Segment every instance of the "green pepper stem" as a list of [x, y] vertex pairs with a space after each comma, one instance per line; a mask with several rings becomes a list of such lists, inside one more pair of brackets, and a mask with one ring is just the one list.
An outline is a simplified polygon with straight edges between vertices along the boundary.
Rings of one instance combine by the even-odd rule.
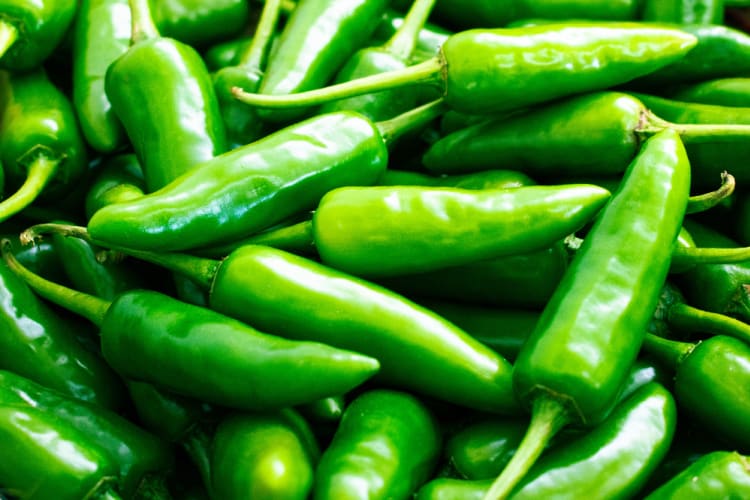
[[28, 168], [27, 178], [18, 190], [0, 203], [0, 222], [5, 220], [21, 211], [33, 202], [44, 189], [49, 182], [56, 174], [61, 163], [61, 159], [51, 159], [43, 155], [36, 157]]
[[95, 296], [76, 291], [45, 279], [33, 273], [18, 262], [12, 252], [12, 245], [9, 239], [3, 239], [0, 243], [0, 249], [3, 259], [8, 267], [18, 276], [26, 282], [37, 294], [50, 301], [86, 318], [96, 325], [101, 327], [104, 316], [112, 303]]
[[692, 352], [696, 345], [692, 343], [669, 340], [650, 333], [645, 335], [642, 345], [642, 349], [673, 370]]
[[570, 421], [570, 415], [568, 409], [558, 400], [545, 394], [537, 397], [533, 401], [530, 424], [517, 450], [505, 468], [492, 484], [483, 500], [498, 500], [507, 498], [544, 450], [553, 436]]
[[80, 238], [91, 244], [97, 245], [90, 237], [85, 227], [58, 223], [41, 223], [28, 228], [20, 234], [19, 239], [23, 245], [31, 244], [41, 239], [43, 235], [51, 233], [66, 236], [71, 236]]
[[750, 344], [750, 325], [744, 322], [725, 315], [695, 308], [683, 303], [676, 303], [669, 308], [667, 316], [667, 323], [673, 328], [687, 333], [700, 332], [709, 333], [712, 335], [724, 335], [733, 337]]
[[227, 244], [198, 250], [193, 253], [206, 257], [219, 258], [224, 257], [241, 246], [253, 244], [258, 245], [263, 245], [295, 253], [310, 254], [315, 252], [311, 220], [309, 220], [286, 226], [272, 229], [256, 234], [244, 239]]
[[714, 207], [733, 194], [736, 186], [735, 177], [725, 171], [721, 175], [721, 185], [717, 190], [699, 195], [692, 196], [688, 199], [687, 214], [692, 214], [702, 212]]
[[747, 140], [750, 136], [750, 125], [732, 124], [688, 124], [674, 123], [660, 118], [648, 110], [643, 119], [636, 132], [642, 134], [649, 136], [668, 128], [672, 129], [678, 133], [685, 144], [697, 144], [709, 142]]
[[270, 42], [273, 36], [279, 16], [282, 0], [266, 0], [259, 20], [256, 29], [255, 34], [250, 45], [241, 56], [239, 66], [245, 67], [251, 70], [261, 71], [265, 66], [266, 60], [270, 47]]
[[2, 58], [10, 47], [15, 43], [18, 38], [19, 33], [17, 27], [6, 20], [0, 20], [0, 58]]
[[150, 39], [159, 38], [160, 34], [154, 22], [150, 11], [149, 0], [129, 0], [131, 15], [131, 45]]
[[430, 14], [436, 1], [434, 0], [415, 0], [404, 19], [402, 24], [390, 39], [384, 44], [383, 48], [398, 59], [406, 61], [411, 55], [417, 43], [420, 30], [422, 29]]
[[673, 250], [670, 272], [675, 273], [684, 272], [699, 264], [725, 264], [743, 262], [750, 260], [750, 247], [722, 248], [678, 247]]
[[380, 132], [383, 139], [386, 144], [391, 144], [399, 138], [415, 130], [419, 130], [433, 120], [441, 115], [447, 110], [447, 106], [442, 98], [423, 105], [401, 114], [391, 119], [377, 122], [376, 125]]
[[253, 106], [267, 108], [278, 108], [301, 107], [323, 104], [334, 100], [387, 90], [408, 85], [430, 84], [439, 86], [442, 81], [443, 64], [438, 57], [434, 57], [418, 64], [403, 69], [377, 74], [322, 88], [300, 93], [285, 95], [269, 95], [253, 93], [249, 93], [238, 87], [232, 87], [232, 94], [240, 101]]

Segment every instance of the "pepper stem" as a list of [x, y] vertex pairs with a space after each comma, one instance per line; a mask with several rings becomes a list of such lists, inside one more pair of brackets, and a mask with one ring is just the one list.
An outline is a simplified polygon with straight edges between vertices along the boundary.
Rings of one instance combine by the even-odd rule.
[[312, 231], [312, 221], [309, 220], [291, 225], [273, 229], [258, 233], [244, 239], [224, 245], [197, 250], [195, 253], [202, 256], [220, 258], [225, 256], [241, 246], [253, 244], [258, 245], [263, 245], [278, 249], [295, 253], [309, 254], [315, 252], [314, 245], [314, 239]]
[[415, 0], [403, 21], [400, 27], [388, 41], [384, 44], [383, 48], [400, 60], [407, 60], [411, 55], [417, 42], [419, 33], [427, 20], [435, 4], [435, 0]]
[[161, 35], [152, 18], [150, 9], [149, 0], [129, 0], [131, 15], [131, 45], [150, 39], [157, 38]]
[[326, 103], [335, 100], [392, 89], [408, 85], [430, 84], [439, 86], [442, 81], [443, 65], [437, 56], [418, 64], [402, 69], [376, 74], [323, 88], [289, 95], [272, 95], [249, 93], [238, 87], [232, 87], [232, 94], [240, 101], [253, 106], [267, 108], [282, 108], [312, 106]]
[[499, 500], [507, 498], [544, 450], [551, 439], [558, 431], [569, 423], [570, 415], [567, 408], [559, 401], [547, 395], [542, 395], [534, 399], [532, 409], [530, 424], [515, 454], [484, 496], [484, 500]]
[[39, 155], [32, 162], [28, 169], [27, 178], [18, 190], [0, 203], [0, 222], [5, 220], [18, 213], [32, 203], [56, 174], [62, 159], [51, 159], [43, 155]]
[[665, 364], [673, 370], [692, 352], [696, 345], [692, 343], [669, 340], [650, 333], [645, 335], [642, 347], [644, 351], [653, 356], [659, 361]]
[[711, 248], [691, 247], [678, 247], [673, 250], [670, 272], [673, 273], [685, 272], [694, 266], [700, 264], [725, 264], [741, 262], [750, 260], [750, 247]]
[[744, 322], [722, 314], [701, 310], [683, 303], [677, 303], [672, 305], [669, 309], [667, 317], [667, 321], [670, 326], [684, 332], [708, 332], [713, 335], [724, 335], [733, 337], [750, 344], [750, 325]]
[[732, 124], [686, 124], [670, 122], [657, 116], [650, 111], [647, 111], [641, 124], [636, 132], [649, 136], [666, 129], [672, 129], [678, 133], [685, 144], [698, 144], [708, 142], [746, 140], [750, 137], [750, 125]]
[[721, 185], [717, 190], [699, 195], [692, 196], [688, 199], [688, 203], [686, 213], [691, 214], [702, 212], [714, 207], [730, 196], [734, 192], [736, 185], [735, 177], [725, 171], [721, 175]]
[[441, 98], [408, 111], [388, 120], [377, 122], [376, 125], [380, 132], [383, 139], [386, 144], [390, 144], [399, 138], [415, 130], [422, 128], [431, 121], [441, 115], [447, 110], [447, 106], [442, 98]]
[[26, 245], [34, 243], [38, 241], [46, 234], [59, 234], [65, 236], [70, 236], [77, 237], [91, 244], [97, 245], [89, 235], [85, 227], [58, 223], [41, 223], [28, 228], [21, 233], [19, 237], [22, 244]]
[[5, 20], [0, 20], [0, 58], [2, 58], [10, 47], [13, 45], [18, 38], [19, 32], [15, 25], [10, 23]]
[[241, 56], [239, 65], [250, 69], [259, 71], [264, 68], [270, 47], [270, 41], [274, 33], [281, 8], [282, 0], [266, 0], [259, 20], [256, 29], [255, 34], [250, 45]]
[[3, 239], [0, 243], [0, 249], [3, 259], [12, 272], [25, 281], [37, 294], [50, 301], [86, 318], [96, 325], [101, 327], [104, 316], [112, 303], [95, 296], [76, 291], [45, 279], [33, 273], [18, 262], [12, 252], [12, 245], [9, 239]]

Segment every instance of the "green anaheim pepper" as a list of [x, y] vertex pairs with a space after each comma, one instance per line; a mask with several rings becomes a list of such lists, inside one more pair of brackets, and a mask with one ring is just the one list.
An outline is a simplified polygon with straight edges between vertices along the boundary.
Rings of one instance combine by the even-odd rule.
[[647, 496], [646, 500], [688, 500], [698, 498], [746, 498], [750, 493], [750, 462], [747, 457], [736, 452], [724, 451], [715, 451], [705, 455]]

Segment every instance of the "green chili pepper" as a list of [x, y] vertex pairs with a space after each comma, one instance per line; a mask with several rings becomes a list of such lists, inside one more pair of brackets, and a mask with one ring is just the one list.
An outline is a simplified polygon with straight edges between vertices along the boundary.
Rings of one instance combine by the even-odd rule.
[[712, 336], [695, 344], [668, 340], [649, 334], [644, 343], [644, 349], [664, 362], [675, 371], [674, 393], [678, 403], [709, 432], [731, 445], [741, 450], [750, 450], [750, 397], [747, 393], [746, 389], [750, 380], [750, 347], [746, 342], [723, 335]]
[[[561, 23], [526, 27], [489, 30], [471, 30], [454, 34], [445, 41], [438, 56], [408, 68], [372, 76], [325, 88], [287, 96], [252, 94], [236, 89], [235, 96], [244, 103], [265, 108], [282, 108], [320, 104], [337, 99], [416, 84], [430, 84], [439, 86], [450, 109], [475, 114], [491, 114], [524, 107], [575, 94], [612, 87], [649, 73], [683, 57], [696, 43], [696, 37], [673, 28], [625, 23], [596, 24], [592, 23]], [[609, 47], [605, 54], [600, 50], [602, 46]]]
[[227, 150], [225, 133], [211, 79], [200, 56], [189, 46], [169, 38], [160, 37], [150, 17], [147, 0], [132, 0], [132, 46], [108, 68], [105, 81], [105, 89], [115, 113], [119, 117], [141, 163], [149, 192], [161, 188], [179, 175], [192, 169], [198, 164]]
[[[388, 2], [384, 0], [352, 0], [345, 2], [330, 0], [300, 0], [284, 26], [273, 57], [269, 62], [261, 83], [257, 90], [260, 94], [283, 95], [323, 87], [358, 48], [363, 47], [376, 28], [378, 19], [383, 15]], [[265, 122], [289, 122], [300, 118], [305, 112], [304, 108], [292, 110], [277, 111], [258, 110], [258, 114]]]
[[626, 172], [621, 185], [592, 227], [543, 313], [534, 331], [523, 347], [514, 365], [513, 374], [514, 389], [520, 400], [531, 408], [531, 422], [520, 448], [504, 471], [494, 483], [486, 499], [503, 498], [511, 491], [542, 451], [551, 436], [570, 423], [589, 425], [599, 422], [611, 411], [631, 365], [636, 358], [646, 327], [655, 308], [668, 271], [672, 252], [682, 223], [689, 193], [690, 168], [684, 148], [676, 132], [667, 129], [646, 141]]
[[231, 416], [221, 422], [213, 438], [211, 459], [212, 465], [212, 496], [228, 500], [253, 498], [305, 500], [312, 489], [314, 468], [319, 452], [311, 456], [299, 435], [294, 423], [290, 422], [285, 413], [270, 414], [242, 414]]
[[724, 12], [724, 0], [645, 0], [641, 6], [640, 18], [647, 21], [682, 24], [719, 25], [723, 24]]
[[322, 399], [303, 405], [297, 408], [302, 415], [315, 423], [323, 423], [338, 422], [343, 414], [346, 403], [343, 396], [334, 396]]
[[260, 410], [310, 402], [323, 397], [345, 393], [376, 373], [380, 365], [375, 359], [318, 343], [289, 341], [259, 332], [244, 324], [211, 310], [185, 303], [154, 291], [136, 290], [122, 293], [111, 302], [57, 285], [31, 273], [16, 262], [5, 243], [3, 247], [6, 261], [12, 270], [44, 297], [87, 318], [100, 328], [102, 351], [107, 362], [124, 377], [152, 383], [168, 390], [208, 402], [239, 409]]
[[410, 394], [387, 390], [372, 390], [357, 397], [347, 408], [330, 445], [324, 452], [318, 465], [312, 495], [316, 500], [349, 498], [392, 499], [408, 499], [430, 476], [437, 462], [440, 450], [441, 438], [437, 422], [427, 407]]
[[243, 0], [149, 0], [150, 6], [155, 23], [164, 36], [176, 39], [185, 44], [193, 46], [202, 46], [231, 38], [241, 32], [246, 26], [250, 18], [250, 2]]
[[104, 162], [89, 186], [85, 200], [85, 215], [88, 220], [97, 210], [107, 205], [133, 200], [145, 194], [145, 184], [141, 167], [134, 154], [124, 154], [109, 158]]
[[312, 222], [315, 245], [324, 263], [356, 275], [380, 277], [410, 274], [465, 264], [480, 260], [541, 250], [580, 228], [593, 218], [609, 197], [609, 191], [592, 185], [562, 185], [558, 186], [529, 186], [510, 189], [486, 190], [464, 190], [456, 188], [435, 188], [412, 186], [340, 188], [331, 191], [323, 197], [314, 213]]
[[241, 36], [230, 40], [216, 44], [207, 49], [203, 54], [203, 58], [209, 71], [216, 72], [223, 68], [231, 66], [235, 66], [239, 64], [242, 56], [251, 44], [253, 39], [253, 36]]
[[[413, 56], [418, 60], [423, 53], [427, 58], [434, 56], [442, 45], [452, 33], [443, 27], [429, 22], [425, 22], [416, 35], [416, 41]], [[404, 25], [405, 17], [397, 11], [388, 8], [383, 16], [382, 21], [378, 24], [370, 44], [374, 45], [386, 42], [389, 39]]]
[[24, 72], [34, 69], [47, 59], [62, 41], [75, 16], [78, 4], [75, 0], [41, 0], [33, 2], [26, 0], [3, 0], [0, 4], [0, 67], [16, 72]]
[[43, 69], [38, 69], [31, 72], [20, 74], [0, 73], [0, 157], [5, 174], [6, 186], [19, 189], [0, 203], [0, 220], [5, 220], [28, 206], [38, 197], [42, 195], [48, 198], [60, 196], [82, 177], [87, 167], [85, 146], [79, 130], [73, 109], [66, 96], [49, 81]]
[[649, 500], [685, 500], [697, 498], [743, 498], [750, 495], [750, 463], [747, 457], [736, 452], [722, 451], [715, 451], [704, 456], [646, 497]]
[[[418, 35], [433, 7], [435, 0], [415, 0], [410, 8], [402, 25], [385, 44], [375, 47], [368, 47], [358, 50], [337, 73], [334, 83], [338, 84], [369, 76], [407, 68], [416, 45]], [[331, 112], [350, 109], [359, 112], [375, 121], [388, 119], [409, 110], [417, 105], [419, 88], [415, 87], [405, 87], [387, 91], [373, 93], [327, 103], [321, 107], [320, 112]], [[245, 90], [254, 91], [253, 87], [248, 88], [238, 85]]]
[[158, 192], [132, 201], [102, 208], [88, 221], [92, 237], [109, 246], [123, 246], [147, 250], [178, 250], [225, 243], [260, 231], [301, 212], [314, 208], [322, 196], [334, 187], [349, 185], [366, 185], [375, 183], [386, 167], [388, 156], [386, 145], [401, 134], [435, 117], [443, 110], [439, 102], [423, 106], [394, 119], [376, 124], [353, 112], [341, 112], [317, 116], [269, 135], [257, 142], [241, 147], [205, 162]]
[[4, 460], [0, 461], [0, 483], [4, 491], [25, 500], [43, 500], [48, 499], [71, 500], [89, 499], [94, 500], [120, 500], [120, 496], [113, 488], [118, 470], [117, 464], [104, 452], [92, 444], [87, 435], [71, 423], [62, 421], [53, 414], [34, 407], [7, 405], [0, 405], [0, 440], [3, 444]]
[[689, 85], [681, 86], [668, 93], [669, 98], [674, 100], [726, 106], [741, 107], [750, 107], [750, 78], [719, 78]]
[[105, 92], [105, 78], [107, 70], [111, 64], [129, 49], [131, 36], [131, 12], [127, 0], [82, 0], [74, 25], [74, 39], [72, 52], [73, 104], [80, 122], [82, 132], [88, 144], [98, 152], [109, 153], [125, 145], [126, 141], [125, 132]]
[[9, 372], [0, 370], [0, 406], [28, 406], [53, 415], [60, 421], [73, 426], [87, 436], [86, 441], [91, 446], [101, 449], [119, 468], [117, 479], [118, 491], [127, 497], [131, 497], [146, 482], [154, 483], [146, 475], [153, 474], [163, 474], [171, 468], [173, 459], [171, 451], [165, 444], [119, 415], [96, 406], [71, 399], [22, 377]]
[[234, 144], [240, 145], [247, 144], [260, 138], [263, 134], [263, 123], [253, 110], [236, 101], [231, 94], [232, 87], [237, 86], [257, 90], [260, 85], [280, 9], [281, 0], [267, 0], [265, 4], [257, 26], [255, 35], [250, 44], [242, 53], [237, 64], [220, 69], [213, 76], [215, 90], [219, 103], [228, 139]]

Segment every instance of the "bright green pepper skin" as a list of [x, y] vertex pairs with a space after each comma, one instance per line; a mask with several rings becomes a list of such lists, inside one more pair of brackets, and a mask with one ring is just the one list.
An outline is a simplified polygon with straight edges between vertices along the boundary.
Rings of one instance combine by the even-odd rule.
[[646, 497], [647, 500], [687, 500], [697, 498], [746, 498], [750, 493], [750, 464], [746, 457], [736, 452], [722, 451], [715, 451], [704, 456]]
[[68, 323], [32, 293], [30, 289], [4, 265], [0, 265], [0, 293], [2, 333], [0, 356], [0, 368], [11, 371], [74, 398], [96, 404], [109, 409], [119, 408], [123, 403], [121, 383], [108, 365], [97, 355], [87, 350], [77, 341], [74, 326]]
[[458, 130], [442, 138], [430, 146], [422, 158], [423, 165], [433, 173], [457, 173], [499, 168], [517, 169], [535, 178], [547, 178], [580, 175], [599, 175], [622, 174], [641, 146], [636, 133], [647, 109], [637, 98], [619, 92], [603, 91], [574, 97], [507, 118], [499, 118]]
[[716, 79], [697, 83], [677, 88], [674, 92], [669, 93], [667, 97], [674, 100], [726, 106], [746, 107], [750, 107], [750, 78], [719, 78]]
[[313, 216], [313, 230], [316, 247], [324, 263], [355, 275], [378, 277], [412, 274], [465, 264], [481, 260], [541, 250], [578, 229], [594, 217], [610, 196], [609, 191], [592, 185], [561, 185], [557, 186], [528, 186], [511, 189], [473, 190], [411, 186], [348, 187], [335, 189], [324, 196]]
[[74, 111], [68, 98], [51, 83], [43, 69], [38, 69], [28, 73], [18, 74], [0, 73], [0, 101], [2, 105], [2, 117], [0, 123], [0, 158], [5, 174], [6, 187], [17, 188], [27, 177], [27, 169], [38, 156], [61, 161], [55, 175], [48, 182], [41, 196], [49, 200], [66, 193], [76, 181], [82, 178], [87, 166], [85, 145], [79, 129]]
[[[719, 136], [716, 141], [705, 140], [691, 144], [686, 143], [686, 147], [693, 171], [694, 184], [708, 186], [715, 184], [723, 171], [730, 169], [738, 183], [750, 181], [750, 175], [745, 168], [732, 168], [738, 158], [743, 158], [750, 154], [750, 144], [745, 140], [728, 140]], [[673, 123], [694, 124], [750, 124], [750, 108], [721, 106], [677, 101], [644, 94], [635, 94], [651, 111], [661, 118]]]
[[203, 164], [193, 172], [182, 177], [160, 191], [130, 202], [109, 206], [98, 211], [89, 222], [88, 228], [92, 237], [104, 243], [147, 250], [177, 250], [210, 245], [243, 237], [271, 226], [295, 214], [314, 208], [324, 194], [336, 186], [373, 184], [386, 168], [388, 153], [380, 134], [372, 122], [351, 111], [317, 116], [286, 128], [250, 145], [233, 150]]
[[[125, 377], [152, 383], [168, 390], [208, 402], [239, 409], [258, 410], [276, 408], [313, 401], [323, 397], [344, 393], [373, 375], [379, 368], [375, 359], [315, 343], [300, 343], [272, 337], [213, 311], [181, 302], [163, 294], [144, 290], [127, 292], [118, 296], [108, 309], [101, 328], [102, 350], [105, 358], [113, 368]], [[164, 352], [171, 352], [165, 360]]]
[[447, 66], [444, 97], [449, 107], [458, 111], [479, 114], [490, 114], [543, 102], [570, 95], [612, 87], [653, 71], [681, 58], [695, 45], [696, 39], [691, 35], [674, 29], [625, 23], [621, 24], [565, 23], [492, 30], [470, 30], [453, 35], [441, 47], [441, 56]]
[[379, 360], [381, 367], [377, 378], [388, 383], [470, 407], [503, 413], [514, 413], [518, 410], [508, 382], [510, 366], [504, 359], [446, 320], [388, 290], [295, 255], [266, 247], [249, 245], [239, 249], [223, 260], [214, 276], [211, 288], [210, 303], [212, 308], [270, 333], [298, 340], [313, 340], [341, 348], [364, 353]]
[[152, 192], [164, 186], [183, 173], [227, 150], [227, 140], [211, 78], [199, 54], [189, 46], [168, 38], [156, 37], [133, 44], [128, 51], [110, 65], [105, 78], [105, 90], [115, 112], [122, 123], [142, 166], [148, 191]]
[[109, 489], [118, 472], [116, 463], [101, 450], [94, 446], [87, 435], [70, 423], [62, 421], [53, 414], [34, 407], [7, 405], [0, 405], [0, 438], [6, 459], [0, 462], [0, 483], [5, 491], [24, 500], [44, 500], [48, 499], [73, 500], [93, 498]]
[[60, 422], [75, 426], [77, 430], [83, 432], [91, 446], [101, 449], [119, 468], [117, 483], [119, 492], [129, 497], [136, 491], [145, 475], [151, 473], [162, 473], [171, 469], [173, 459], [171, 451], [165, 444], [121, 416], [98, 407], [68, 398], [56, 392], [10, 372], [0, 370], [0, 406], [28, 406], [51, 414], [58, 418]]
[[668, 451], [676, 428], [677, 410], [673, 395], [658, 383], [651, 383], [641, 388], [616, 407], [609, 417], [582, 437], [565, 444], [541, 457], [510, 496], [514, 500], [546, 498], [578, 498], [582, 495], [595, 499], [629, 498], [636, 494]]
[[63, 39], [75, 16], [78, 4], [77, 0], [44, 0], [32, 2], [25, 0], [1, 0], [0, 5], [0, 19], [13, 25], [19, 30], [19, 38], [0, 59], [0, 67], [16, 72], [28, 71], [38, 66], [51, 55]]
[[450, 478], [437, 478], [430, 481], [420, 488], [415, 496], [415, 500], [482, 500], [489, 489], [492, 482], [492, 479], [478, 480], [473, 480]]
[[123, 154], [107, 159], [92, 181], [87, 191], [85, 201], [85, 215], [88, 220], [96, 211], [105, 206], [115, 203], [128, 201], [144, 196], [146, 188], [141, 167], [135, 154]]
[[151, 0], [151, 9], [154, 22], [163, 36], [173, 38], [185, 44], [198, 47], [203, 46], [232, 38], [237, 35], [248, 25], [250, 17], [250, 3], [244, 0]]
[[528, 403], [537, 398], [557, 398], [567, 408], [574, 422], [592, 424], [600, 421], [611, 411], [631, 365], [635, 361], [645, 330], [655, 309], [668, 272], [671, 256], [685, 214], [690, 184], [690, 165], [679, 137], [674, 131], [666, 130], [647, 140], [627, 171], [619, 189], [597, 219], [545, 309], [536, 328], [524, 345], [514, 366], [514, 388], [520, 399]]
[[212, 475], [212, 493], [214, 497], [229, 500], [253, 498], [288, 500], [305, 500], [312, 489], [315, 460], [307, 451], [293, 424], [281, 413], [270, 414], [240, 414], [228, 417], [220, 423], [213, 438], [211, 455]]
[[387, 169], [378, 180], [378, 185], [390, 186], [405, 185], [455, 187], [465, 189], [506, 189], [537, 184], [534, 180], [522, 172], [515, 170], [490, 169], [468, 174], [446, 175], [437, 176], [411, 171]]
[[393, 499], [409, 499], [420, 485], [429, 478], [437, 462], [441, 443], [440, 433], [435, 420], [428, 409], [416, 398], [407, 393], [385, 390], [372, 390], [361, 395], [348, 406], [331, 443], [324, 452], [318, 465], [312, 498], [316, 500], [331, 499]]
[[95, 150], [102, 153], [109, 153], [125, 145], [127, 138], [124, 130], [105, 92], [105, 78], [108, 67], [129, 49], [131, 36], [131, 18], [128, 0], [82, 0], [74, 25], [73, 60], [73, 104], [80, 122], [82, 132], [88, 144]]
[[708, 24], [721, 25], [724, 21], [724, 0], [646, 0], [641, 7], [641, 19], [645, 21], [685, 24]]
[[476, 480], [489, 479], [496, 477], [503, 469], [517, 449], [524, 435], [528, 422], [524, 419], [496, 419], [478, 421], [462, 429], [448, 439], [445, 445], [445, 452], [451, 464], [462, 477], [469, 480]]
[[[365, 45], [377, 26], [377, 20], [383, 15], [388, 2], [384, 0], [352, 0], [345, 2], [330, 0], [301, 0], [285, 24], [273, 56], [270, 60], [258, 92], [265, 94], [290, 94], [318, 88], [328, 84], [336, 72], [351, 56], [357, 49]], [[305, 108], [286, 110], [258, 110], [259, 115], [265, 122], [288, 122], [299, 118], [306, 112]]]
[[479, 305], [490, 307], [515, 307], [529, 309], [543, 309], [561, 280], [568, 266], [569, 257], [562, 242], [557, 242], [548, 248], [528, 253], [478, 261], [463, 265], [421, 273], [377, 279], [379, 283], [407, 296], [456, 301], [460, 303]]
[[248, 49], [252, 42], [253, 38], [248, 36], [243, 36], [224, 42], [222, 42], [212, 46], [203, 53], [203, 58], [209, 71], [215, 72], [230, 66], [235, 66], [239, 64], [243, 53]]
[[250, 92], [256, 92], [262, 80], [263, 74], [260, 68], [245, 68], [237, 66], [230, 66], [218, 70], [213, 77], [216, 94], [219, 102], [229, 141], [234, 145], [245, 145], [262, 138], [264, 130], [264, 124], [255, 111], [234, 98], [231, 92], [232, 87], [239, 87]]
[[[434, 56], [438, 51], [440, 47], [452, 33], [442, 26], [427, 22], [418, 33], [415, 49], [416, 54], [424, 54], [430, 57]], [[381, 21], [377, 26], [369, 45], [379, 45], [390, 39], [403, 23], [404, 16], [400, 13], [391, 9], [387, 9]]]

